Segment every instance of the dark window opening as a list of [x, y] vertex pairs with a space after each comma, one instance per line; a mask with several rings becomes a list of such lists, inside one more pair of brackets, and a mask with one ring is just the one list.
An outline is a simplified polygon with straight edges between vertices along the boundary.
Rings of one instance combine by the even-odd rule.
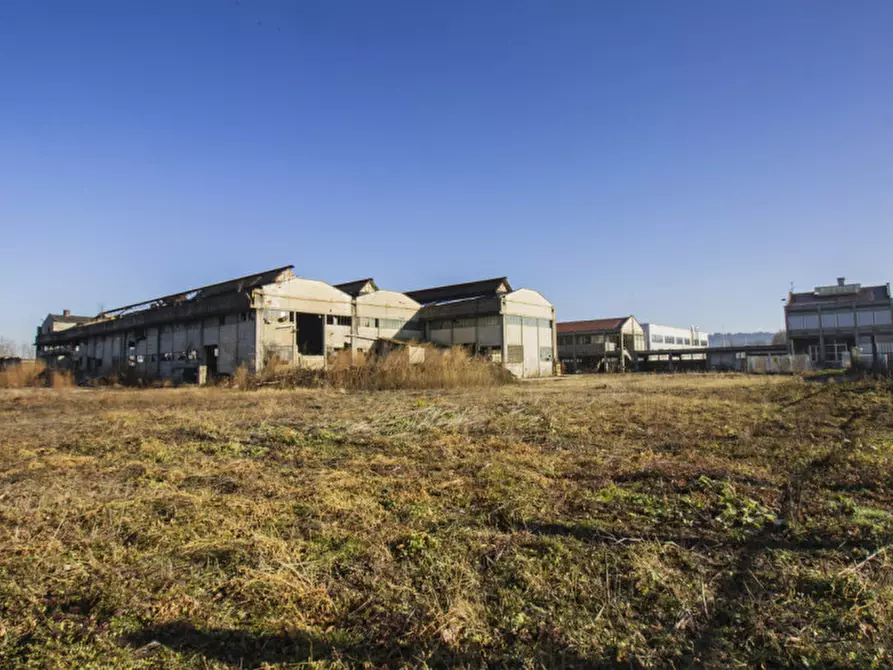
[[204, 349], [203, 361], [207, 367], [207, 373], [209, 378], [215, 378], [218, 374], [218, 347], [214, 345], [206, 345]]
[[324, 329], [325, 321], [322, 315], [313, 314], [297, 313], [296, 318], [297, 325], [296, 332], [296, 342], [299, 353], [305, 355], [323, 355], [324, 351]]

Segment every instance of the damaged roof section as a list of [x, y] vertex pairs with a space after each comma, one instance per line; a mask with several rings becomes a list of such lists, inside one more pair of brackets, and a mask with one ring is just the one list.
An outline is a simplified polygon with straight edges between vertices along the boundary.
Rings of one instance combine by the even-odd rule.
[[333, 285], [334, 287], [355, 298], [361, 295], [371, 293], [379, 290], [373, 278], [365, 278]]
[[100, 315], [106, 318], [123, 316], [134, 312], [178, 305], [189, 302], [203, 300], [208, 298], [232, 293], [239, 294], [246, 294], [256, 288], [269, 284], [294, 278], [293, 264], [272, 269], [170, 295], [105, 311]]
[[500, 295], [510, 293], [512, 289], [506, 277], [495, 278], [436, 287], [406, 292], [406, 295], [424, 305]]
[[47, 318], [54, 321], [66, 323], [81, 324], [89, 322], [95, 319], [95, 317], [66, 314], [49, 314]]

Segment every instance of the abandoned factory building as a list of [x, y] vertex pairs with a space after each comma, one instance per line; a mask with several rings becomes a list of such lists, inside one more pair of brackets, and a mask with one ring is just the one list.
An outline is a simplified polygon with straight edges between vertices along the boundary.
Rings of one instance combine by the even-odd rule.
[[50, 314], [37, 330], [37, 355], [53, 367], [66, 367], [82, 377], [96, 377], [131, 370], [140, 377], [202, 382], [204, 376], [231, 375], [241, 365], [258, 372], [273, 358], [294, 365], [323, 368], [329, 355], [341, 350], [382, 351], [405, 342], [429, 342], [444, 346], [459, 345], [505, 366], [518, 377], [551, 376], [555, 354], [555, 308], [537, 292], [527, 289], [512, 290], [506, 278], [446, 286], [403, 293], [379, 289], [372, 277], [336, 285], [296, 276], [290, 265], [106, 311], [92, 317]]
[[553, 375], [556, 354], [555, 307], [539, 293], [530, 289], [512, 289], [506, 277], [492, 279], [412, 291], [405, 295], [421, 304], [418, 316], [425, 325], [425, 340], [444, 346], [460, 345], [501, 364], [518, 377], [537, 377]]

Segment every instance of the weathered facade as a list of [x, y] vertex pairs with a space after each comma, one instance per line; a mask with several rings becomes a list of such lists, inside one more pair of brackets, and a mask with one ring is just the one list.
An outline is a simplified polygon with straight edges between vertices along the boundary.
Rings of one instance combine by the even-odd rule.
[[644, 330], [633, 316], [559, 323], [557, 329], [558, 357], [567, 372], [625, 370], [634, 367], [636, 352], [646, 350]]
[[444, 346], [461, 346], [501, 364], [516, 376], [525, 378], [552, 376], [555, 372], [556, 348], [555, 307], [538, 292], [530, 289], [513, 290], [506, 277], [407, 292], [406, 295], [422, 304], [418, 317], [424, 327], [424, 340]]
[[198, 381], [205, 375], [233, 374], [241, 364], [253, 371], [262, 369], [265, 362], [274, 356], [294, 363], [301, 362], [311, 366], [323, 364], [326, 351], [339, 346], [350, 326], [341, 326], [337, 318], [350, 319], [352, 304], [350, 296], [324, 283], [295, 277], [291, 265], [103, 312], [87, 322], [60, 332], [39, 333], [36, 341], [37, 355], [53, 366], [70, 368], [79, 376], [94, 377], [129, 371], [140, 377]]
[[864, 361], [871, 361], [882, 357], [886, 359], [893, 355], [893, 301], [889, 284], [864, 287], [859, 284], [847, 284], [844, 278], [839, 278], [836, 285], [816, 287], [812, 292], [790, 293], [785, 307], [786, 327], [791, 354], [807, 354], [816, 366], [842, 367], [855, 349]]
[[[321, 281], [297, 277], [287, 266], [103, 312], [95, 317], [48, 316], [37, 332], [37, 354], [51, 366], [71, 369], [78, 377], [96, 377], [127, 372], [140, 377], [202, 382], [208, 376], [231, 375], [241, 364], [256, 372], [272, 361], [315, 368], [325, 367], [329, 355], [342, 349], [383, 351], [402, 342], [428, 341], [443, 345], [462, 344], [505, 364], [517, 376], [540, 376], [551, 374], [554, 355], [554, 307], [534, 290], [493, 290], [467, 300], [464, 309], [444, 304], [445, 287], [419, 292], [431, 301], [426, 305], [406, 294], [379, 289], [371, 278], [334, 286]], [[480, 318], [470, 328], [464, 320]], [[62, 328], [60, 318], [71, 318]]]

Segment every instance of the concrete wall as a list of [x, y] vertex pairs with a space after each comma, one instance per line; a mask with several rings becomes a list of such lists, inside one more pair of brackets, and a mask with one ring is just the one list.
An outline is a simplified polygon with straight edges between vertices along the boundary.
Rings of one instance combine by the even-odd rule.
[[[556, 357], [555, 312], [553, 305], [536, 291], [529, 289], [519, 289], [504, 296], [503, 302], [505, 337], [505, 366], [515, 375], [521, 377], [540, 377], [554, 375], [554, 361]], [[522, 347], [520, 354], [517, 349], [509, 349], [518, 346]]]
[[321, 281], [296, 277], [265, 286], [253, 293], [253, 304], [263, 316], [259, 322], [257, 336], [258, 345], [255, 352], [255, 363], [258, 369], [262, 369], [266, 359], [275, 356], [290, 363], [318, 367], [325, 364], [324, 356], [314, 356], [302, 355], [298, 350], [296, 337], [298, 314], [319, 315], [323, 321], [324, 337], [324, 351], [328, 353], [344, 348], [350, 340], [352, 309], [352, 301], [349, 295]]
[[395, 339], [407, 341], [415, 340], [420, 342], [424, 337], [424, 330], [418, 316], [421, 305], [402, 293], [385, 290], [380, 290], [358, 296], [354, 302], [354, 347], [359, 350], [369, 350], [379, 338]]

